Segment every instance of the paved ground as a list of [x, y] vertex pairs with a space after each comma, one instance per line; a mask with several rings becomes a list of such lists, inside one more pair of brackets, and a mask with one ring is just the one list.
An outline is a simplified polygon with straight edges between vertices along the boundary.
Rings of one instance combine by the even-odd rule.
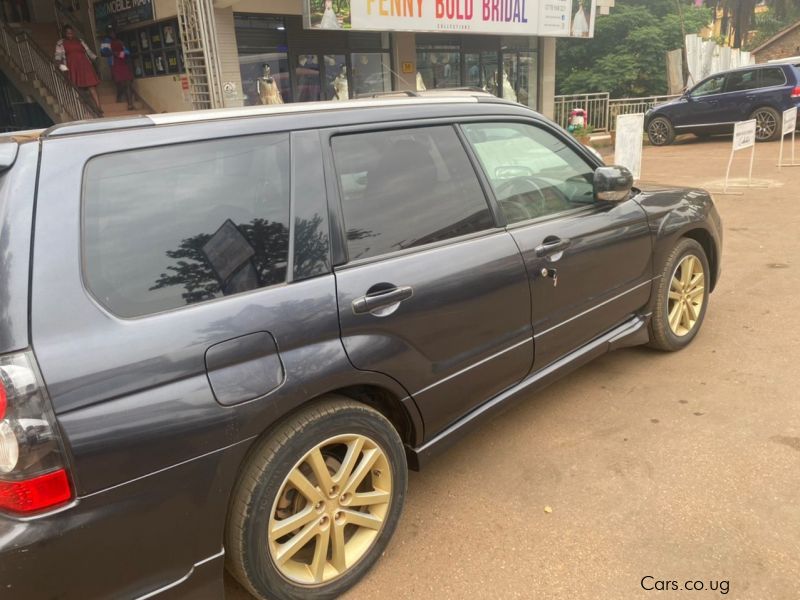
[[[711, 298], [704, 329], [691, 347], [672, 356], [634, 348], [607, 355], [495, 420], [436, 460], [425, 472], [411, 475], [406, 509], [393, 541], [373, 571], [346, 598], [438, 599], [511, 598], [579, 599], [677, 598], [800, 599], [800, 334], [800, 168], [776, 170], [778, 143], [757, 146], [756, 177], [772, 187], [748, 190], [741, 196], [716, 196], [726, 231], [722, 280]], [[642, 179], [720, 189], [730, 147], [730, 139], [700, 142], [690, 138], [671, 147], [646, 149]], [[657, 587], [656, 581], [703, 581], [706, 591], [643, 591], [641, 581], [648, 587]], [[248, 596], [232, 581], [228, 583], [228, 600], [244, 600]], [[744, 152], [734, 165], [738, 173], [746, 173], [748, 157]], [[707, 591], [711, 581], [729, 593]]]

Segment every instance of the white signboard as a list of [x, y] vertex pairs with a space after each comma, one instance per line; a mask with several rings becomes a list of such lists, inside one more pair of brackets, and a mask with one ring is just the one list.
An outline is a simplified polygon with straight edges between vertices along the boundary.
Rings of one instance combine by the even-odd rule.
[[454, 33], [482, 33], [516, 35], [533, 35], [567, 37], [593, 37], [597, 0], [351, 0], [304, 0], [305, 27], [312, 29], [429, 32]]
[[798, 110], [796, 106], [792, 108], [787, 110], [783, 114], [783, 120], [782, 135], [793, 134], [796, 128]]
[[755, 145], [756, 127], [756, 119], [745, 121], [735, 123], [733, 142], [733, 150], [736, 151], [751, 147]]
[[615, 157], [614, 163], [629, 169], [633, 175], [634, 179], [639, 179], [641, 175], [641, 168], [643, 144], [644, 114], [639, 114], [618, 115], [616, 125]]

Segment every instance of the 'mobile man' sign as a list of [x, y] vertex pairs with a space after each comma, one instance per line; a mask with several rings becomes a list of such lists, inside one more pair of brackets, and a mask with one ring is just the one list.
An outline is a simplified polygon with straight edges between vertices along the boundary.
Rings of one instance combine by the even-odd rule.
[[106, 28], [109, 24], [116, 30], [132, 25], [153, 20], [154, 16], [153, 4], [152, 0], [102, 0], [94, 4], [95, 29], [101, 36], [105, 34]]
[[386, 31], [479, 33], [571, 37], [593, 37], [597, 0], [352, 0], [305, 0], [305, 27], [313, 29], [341, 29]]

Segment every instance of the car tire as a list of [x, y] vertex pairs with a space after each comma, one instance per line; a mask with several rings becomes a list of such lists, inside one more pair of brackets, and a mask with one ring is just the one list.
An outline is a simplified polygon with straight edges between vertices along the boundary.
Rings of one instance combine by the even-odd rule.
[[325, 599], [337, 597], [355, 584], [373, 565], [383, 552], [397, 525], [405, 498], [408, 474], [402, 441], [392, 424], [378, 411], [345, 397], [330, 395], [290, 417], [254, 446], [239, 478], [231, 500], [225, 540], [226, 565], [230, 573], [254, 596], [266, 600]]
[[666, 261], [657, 284], [655, 305], [649, 326], [650, 346], [663, 351], [677, 351], [688, 345], [694, 338], [702, 326], [708, 302], [710, 275], [709, 263], [704, 250], [697, 241], [687, 238], [682, 238], [671, 251]]
[[654, 118], [648, 123], [647, 130], [648, 139], [653, 146], [665, 146], [670, 144], [674, 141], [675, 135], [675, 130], [671, 123], [667, 118], [658, 116]]
[[780, 137], [782, 122], [782, 117], [776, 110], [770, 107], [762, 107], [757, 109], [751, 114], [750, 118], [756, 120], [756, 141], [763, 142], [775, 140]]

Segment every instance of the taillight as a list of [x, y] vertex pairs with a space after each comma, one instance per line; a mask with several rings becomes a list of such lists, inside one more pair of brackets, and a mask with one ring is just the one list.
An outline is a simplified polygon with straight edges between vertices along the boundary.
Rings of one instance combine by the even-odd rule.
[[55, 421], [43, 384], [36, 368], [35, 360], [30, 351], [0, 356], [0, 510], [15, 513], [28, 514], [55, 507], [72, 499], [73, 495], [65, 465]]
[[791, 96], [793, 98], [800, 98], [800, 86], [796, 86], [793, 90]]

